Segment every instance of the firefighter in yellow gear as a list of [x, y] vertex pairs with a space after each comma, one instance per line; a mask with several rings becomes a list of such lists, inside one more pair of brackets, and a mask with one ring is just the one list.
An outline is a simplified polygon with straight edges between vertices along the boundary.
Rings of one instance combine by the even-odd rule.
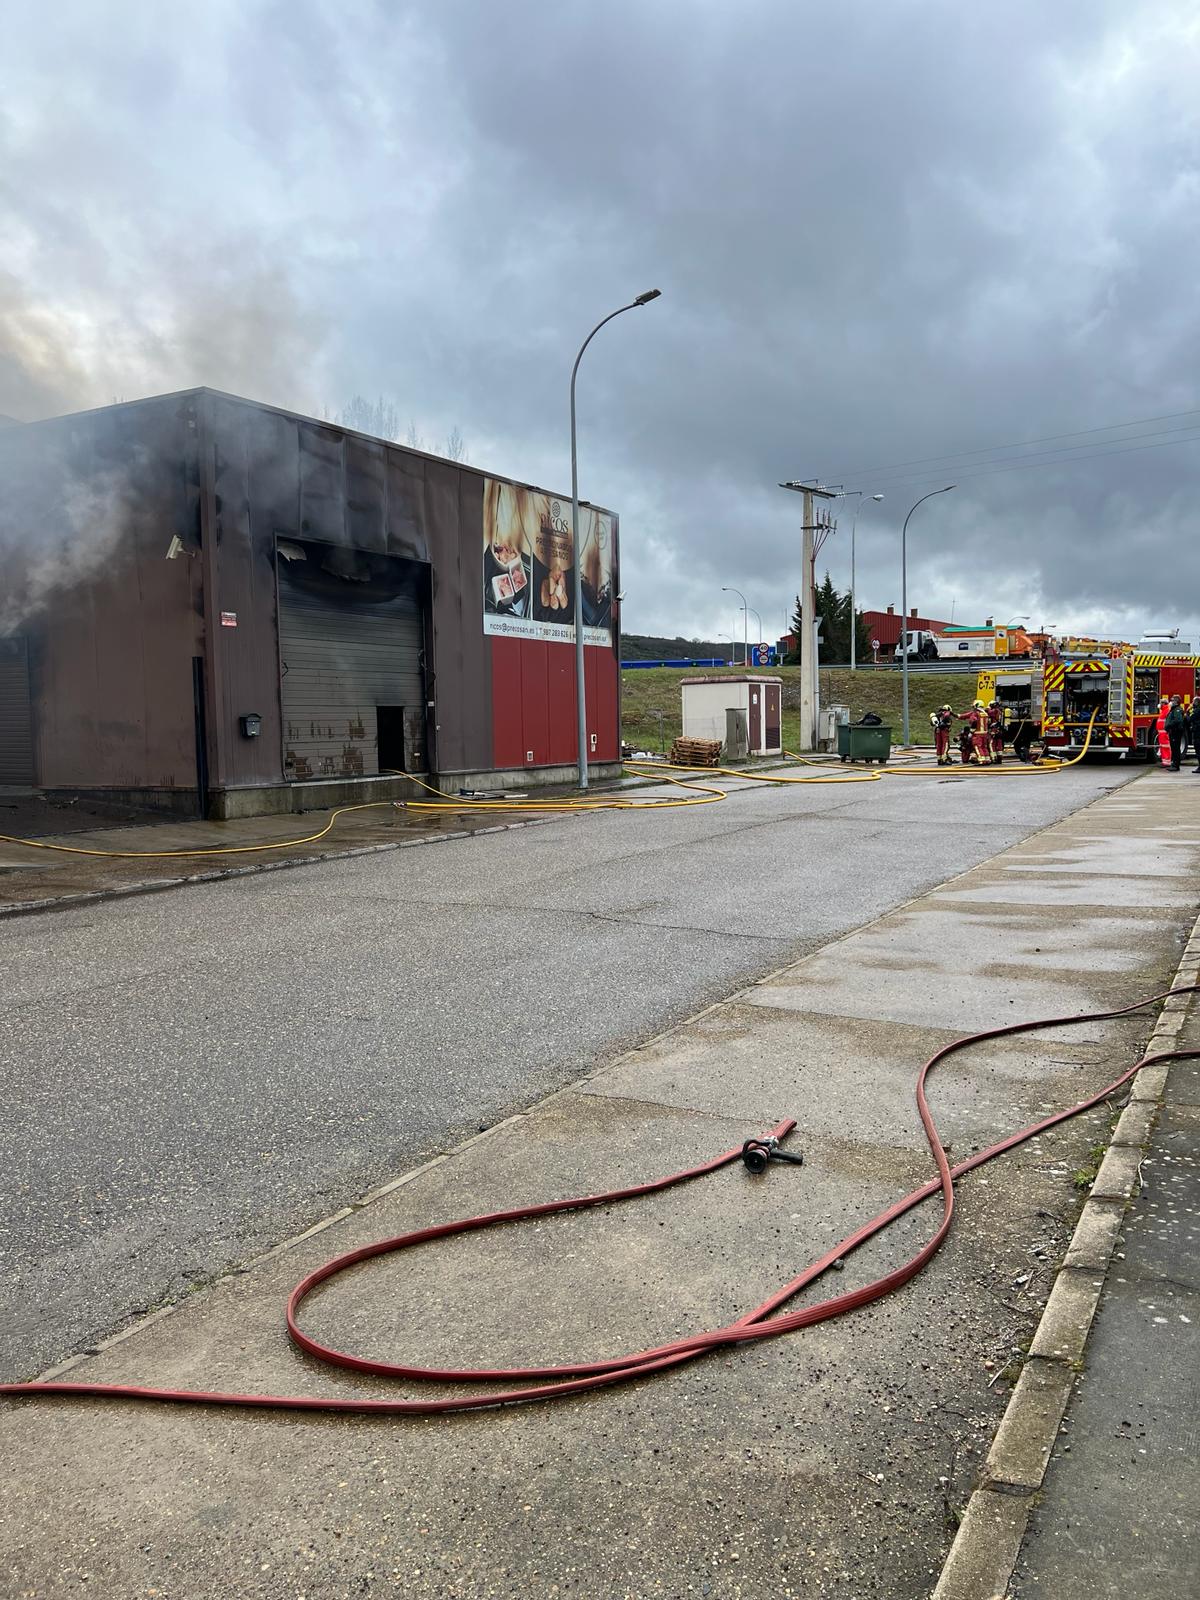
[[969, 711], [959, 715], [967, 724], [970, 731], [972, 752], [971, 760], [972, 764], [984, 765], [991, 764], [990, 739], [986, 709], [982, 700], [976, 700]]

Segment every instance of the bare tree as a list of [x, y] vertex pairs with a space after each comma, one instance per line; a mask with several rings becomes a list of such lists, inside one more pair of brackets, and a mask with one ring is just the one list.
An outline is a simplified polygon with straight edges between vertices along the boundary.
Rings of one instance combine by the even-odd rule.
[[[392, 400], [381, 396], [374, 402], [357, 393], [341, 410], [334, 419], [338, 424], [384, 439], [399, 441], [401, 437], [398, 408]], [[448, 435], [443, 449], [439, 452], [427, 446], [423, 435], [414, 419], [410, 419], [403, 441], [411, 449], [439, 453], [451, 461], [460, 462], [466, 460], [466, 441], [460, 428], [456, 425]]]
[[399, 438], [399, 422], [397, 409], [394, 403], [381, 396], [373, 403], [357, 393], [335, 418], [339, 424], [380, 438], [395, 440]]

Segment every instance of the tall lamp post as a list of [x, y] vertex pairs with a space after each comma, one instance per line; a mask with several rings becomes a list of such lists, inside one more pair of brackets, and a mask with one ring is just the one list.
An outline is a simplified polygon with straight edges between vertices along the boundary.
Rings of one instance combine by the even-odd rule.
[[660, 296], [661, 290], [653, 289], [642, 293], [633, 301], [609, 314], [596, 325], [580, 347], [571, 374], [570, 395], [571, 470], [572, 476], [572, 541], [574, 572], [574, 602], [578, 747], [578, 781], [581, 791], [588, 788], [588, 746], [584, 652], [584, 628], [582, 612], [582, 588], [577, 457], [576, 403], [576, 378], [581, 359], [591, 341], [604, 325], [622, 313], [647, 304]]
[[748, 664], [748, 607], [745, 597], [740, 590], [733, 586], [722, 586], [722, 592], [735, 592], [741, 600], [744, 618], [743, 667]]
[[763, 626], [761, 617], [755, 608], [748, 608], [755, 614], [758, 629], [757, 640], [761, 643], [765, 643], [763, 635]]
[[[853, 494], [858, 497], [852, 522], [851, 549], [850, 602], [850, 671], [856, 671], [856, 649], [857, 619], [855, 589], [855, 552], [857, 519], [866, 491], [846, 491], [846, 496]], [[875, 502], [881, 502], [884, 498], [883, 493], [873, 493], [869, 498]]]
[[954, 489], [956, 485], [949, 485], [925, 495], [915, 503], [906, 516], [902, 530], [902, 612], [900, 632], [900, 646], [902, 651], [902, 738], [904, 746], [908, 746], [910, 729], [909, 718], [909, 694], [908, 671], [911, 637], [908, 621], [906, 578], [906, 536], [908, 523], [913, 513], [925, 500]]

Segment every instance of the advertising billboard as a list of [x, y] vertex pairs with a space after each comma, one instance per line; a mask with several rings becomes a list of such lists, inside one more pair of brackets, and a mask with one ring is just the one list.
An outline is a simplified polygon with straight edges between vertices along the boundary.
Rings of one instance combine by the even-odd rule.
[[[575, 636], [573, 547], [570, 504], [548, 494], [498, 480], [484, 479], [483, 552], [484, 634], [534, 640], [572, 642]], [[579, 513], [584, 641], [587, 645], [611, 647], [615, 531], [611, 515], [581, 505]]]

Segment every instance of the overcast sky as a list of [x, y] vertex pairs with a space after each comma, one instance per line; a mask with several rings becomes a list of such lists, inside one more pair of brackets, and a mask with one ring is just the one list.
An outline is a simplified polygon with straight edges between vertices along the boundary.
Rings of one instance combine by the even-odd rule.
[[[621, 512], [625, 629], [699, 636], [742, 630], [724, 583], [744, 589], [774, 637], [798, 588], [800, 502], [776, 481], [809, 475], [887, 496], [858, 519], [859, 604], [899, 603], [899, 527], [912, 501], [943, 482], [960, 486], [921, 507], [910, 523], [909, 603], [960, 622], [1013, 617], [1136, 638], [1143, 627], [1179, 626], [1200, 645], [1200, 8], [1186, 0], [575, 0], [429, 0], [425, 3], [59, 0], [8, 8], [0, 73], [0, 412], [23, 419], [204, 383], [315, 414], [333, 413], [355, 393], [388, 396], [431, 442], [460, 427], [474, 465], [569, 491], [568, 380], [576, 349], [598, 318], [651, 286], [664, 298], [605, 327], [583, 360], [579, 394], [581, 493]], [[848, 577], [850, 512], [826, 552], [836, 583]], [[1071, 434], [1023, 452], [991, 448]]]

